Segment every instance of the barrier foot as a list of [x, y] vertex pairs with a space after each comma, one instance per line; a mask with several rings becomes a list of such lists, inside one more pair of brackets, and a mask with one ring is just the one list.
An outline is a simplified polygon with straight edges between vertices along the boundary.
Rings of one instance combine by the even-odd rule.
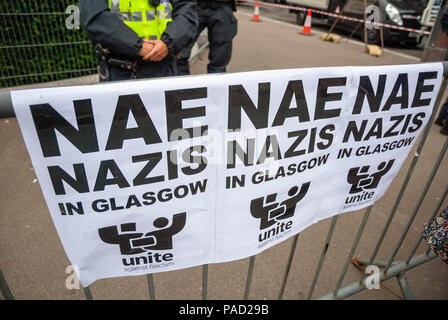
[[[394, 277], [400, 277], [398, 279], [405, 299], [410, 299], [412, 296], [409, 286], [403, 277], [404, 273], [418, 266], [435, 259], [437, 256], [433, 251], [428, 254], [422, 254], [412, 258], [408, 263], [404, 262], [397, 262], [392, 264], [387, 273], [381, 272], [379, 279], [380, 283]], [[344, 299], [367, 289], [366, 283], [367, 277], [364, 277], [359, 280], [345, 287], [341, 288], [334, 294], [327, 294], [317, 299], [319, 300], [329, 300]], [[369, 259], [356, 259], [356, 258], [351, 261], [356, 267], [363, 268], [367, 267], [369, 263]], [[379, 267], [388, 265], [386, 261], [374, 260], [372, 265], [376, 265]]]
[[403, 273], [401, 274], [400, 274], [396, 277], [398, 281], [402, 294], [405, 300], [414, 300], [414, 298], [405, 274]]

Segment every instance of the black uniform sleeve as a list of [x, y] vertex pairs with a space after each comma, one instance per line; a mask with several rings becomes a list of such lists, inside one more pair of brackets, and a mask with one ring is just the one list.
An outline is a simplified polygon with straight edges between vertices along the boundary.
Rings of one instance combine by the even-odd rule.
[[90, 39], [94, 44], [99, 43], [105, 48], [107, 48], [113, 53], [132, 59], [138, 57], [138, 53], [141, 49], [142, 45], [142, 39], [115, 14], [110, 11], [105, 0], [79, 0], [78, 4], [80, 11], [80, 23]]
[[172, 0], [173, 9], [172, 16], [172, 20], [168, 25], [160, 40], [164, 41], [172, 55], [176, 55], [193, 40], [198, 27], [197, 6], [197, 0]]

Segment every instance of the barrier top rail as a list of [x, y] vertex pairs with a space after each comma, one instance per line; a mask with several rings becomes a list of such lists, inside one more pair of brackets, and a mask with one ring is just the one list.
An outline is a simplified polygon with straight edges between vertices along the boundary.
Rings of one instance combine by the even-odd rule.
[[[5, 92], [0, 92], [0, 118], [15, 117], [15, 115], [12, 104], [10, 93], [10, 91], [3, 91]], [[448, 76], [448, 61], [442, 61], [443, 67], [443, 74], [445, 77]]]

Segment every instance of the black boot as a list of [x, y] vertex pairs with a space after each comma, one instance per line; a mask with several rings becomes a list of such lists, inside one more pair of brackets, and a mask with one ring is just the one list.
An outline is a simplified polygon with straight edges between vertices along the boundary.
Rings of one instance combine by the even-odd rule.
[[435, 120], [435, 124], [441, 126], [443, 126], [443, 120], [439, 117]]

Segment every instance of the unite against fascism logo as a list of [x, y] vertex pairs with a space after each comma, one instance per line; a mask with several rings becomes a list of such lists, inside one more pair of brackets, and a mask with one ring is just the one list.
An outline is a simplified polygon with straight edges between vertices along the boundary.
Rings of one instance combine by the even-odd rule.
[[[277, 201], [277, 193], [271, 194], [264, 197], [260, 197], [252, 200], [250, 204], [250, 209], [251, 215], [255, 218], [260, 219], [260, 224], [259, 228], [261, 232], [258, 239], [260, 243], [270, 239], [275, 236], [276, 238], [279, 237], [291, 228], [293, 221], [287, 219], [294, 217], [297, 203], [303, 199], [309, 190], [310, 182], [305, 182], [300, 188], [297, 186], [293, 186], [288, 192], [289, 197], [281, 202]], [[262, 243], [259, 247], [264, 245]]]
[[[137, 227], [135, 222], [120, 224], [120, 233], [117, 226], [110, 226], [98, 229], [99, 236], [102, 241], [109, 244], [119, 245], [120, 251], [123, 256], [135, 255], [139, 254], [139, 256], [127, 257], [122, 257], [122, 262], [124, 266], [146, 265], [150, 265], [172, 261], [174, 256], [173, 253], [160, 253], [156, 251], [173, 250], [173, 236], [178, 233], [184, 228], [186, 221], [186, 212], [173, 215], [171, 226], [169, 226], [169, 220], [164, 217], [159, 217], [153, 221], [153, 225], [156, 229], [147, 233], [137, 232]], [[147, 269], [139, 267], [138, 269]]]
[[379, 164], [376, 171], [370, 173], [370, 166], [366, 166], [351, 168], [348, 173], [347, 177], [347, 181], [351, 186], [350, 190], [349, 192], [350, 196], [346, 198], [345, 202], [346, 206], [351, 206], [355, 204], [359, 204], [360, 202], [367, 201], [373, 197], [375, 193], [374, 191], [378, 186], [382, 177], [386, 175], [390, 170], [394, 163], [395, 159], [388, 161], [384, 161]]

